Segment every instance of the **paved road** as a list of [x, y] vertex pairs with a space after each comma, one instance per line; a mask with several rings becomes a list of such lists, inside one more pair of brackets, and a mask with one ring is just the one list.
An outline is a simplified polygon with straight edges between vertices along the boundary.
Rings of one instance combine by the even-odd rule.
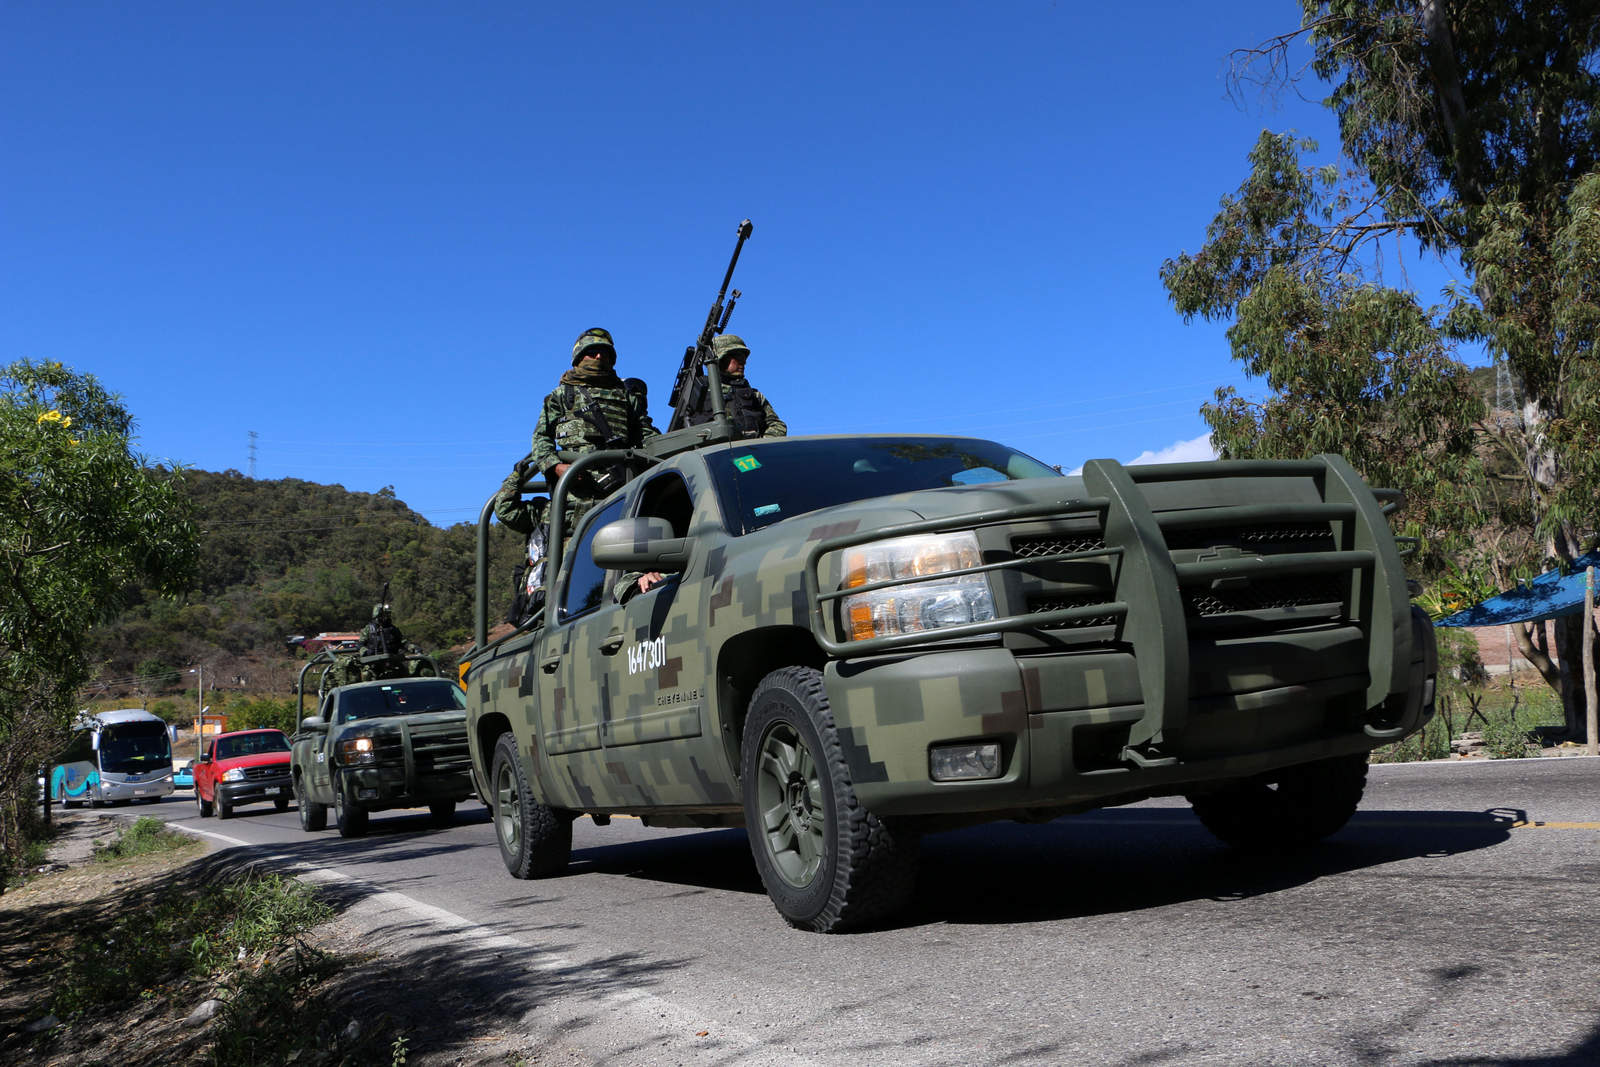
[[909, 913], [891, 929], [836, 938], [795, 932], [783, 924], [762, 893], [741, 831], [659, 832], [619, 818], [606, 828], [577, 823], [572, 871], [562, 878], [519, 883], [504, 873], [483, 808], [465, 804], [457, 827], [435, 831], [424, 813], [376, 814], [364, 840], [300, 832], [295, 813], [244, 807], [233, 820], [198, 819], [192, 801], [173, 798], [148, 811], [318, 868], [376, 939], [436, 979], [441, 999], [460, 1005], [462, 1049], [484, 1019], [554, 1037], [564, 1062], [766, 1064], [1600, 1064], [1600, 760], [1571, 758], [1375, 766], [1362, 810], [1347, 828], [1312, 853], [1272, 860], [1242, 858], [1215, 843], [1179, 802], [1154, 802], [1031, 826], [999, 824], [927, 839], [920, 890]]

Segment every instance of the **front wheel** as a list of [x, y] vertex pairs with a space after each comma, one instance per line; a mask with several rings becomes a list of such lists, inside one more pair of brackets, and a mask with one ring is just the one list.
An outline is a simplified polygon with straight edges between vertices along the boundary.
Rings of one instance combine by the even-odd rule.
[[334, 802], [335, 820], [340, 836], [348, 838], [362, 836], [367, 831], [368, 811], [349, 801], [343, 782], [335, 776]]
[[220, 792], [215, 795], [215, 806], [218, 819], [228, 819], [232, 817], [233, 811], [233, 805]]
[[213, 813], [213, 803], [203, 798], [203, 797], [197, 789], [195, 794], [200, 817], [205, 818], [211, 817]]
[[1201, 823], [1223, 842], [1248, 852], [1300, 847], [1322, 839], [1342, 828], [1355, 812], [1364, 791], [1368, 767], [1367, 753], [1358, 753], [1285, 768], [1266, 778], [1187, 797]]
[[857, 799], [819, 670], [791, 666], [768, 674], [754, 691], [741, 745], [741, 772], [746, 828], [758, 872], [777, 910], [794, 926], [818, 932], [839, 932], [871, 923], [903, 907], [915, 886], [917, 841], [862, 807]]
[[570, 858], [572, 833], [571, 813], [551, 808], [535, 799], [524, 774], [513, 733], [501, 734], [496, 744], [492, 769], [490, 800], [497, 840], [504, 863], [514, 877], [524, 879], [554, 874], [566, 868]]
[[306, 793], [303, 777], [297, 774], [294, 779], [294, 789], [300, 824], [304, 832], [316, 832], [325, 829], [327, 820], [327, 807], [310, 800]]

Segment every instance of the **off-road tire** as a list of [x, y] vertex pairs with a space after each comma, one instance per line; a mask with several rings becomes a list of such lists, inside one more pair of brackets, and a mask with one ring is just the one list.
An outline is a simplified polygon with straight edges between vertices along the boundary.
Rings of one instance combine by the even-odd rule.
[[347, 838], [359, 837], [366, 833], [368, 825], [368, 812], [357, 804], [350, 802], [346, 796], [346, 789], [335, 771], [334, 788], [334, 811], [336, 825], [340, 836]]
[[327, 822], [327, 810], [326, 806], [310, 800], [305, 790], [303, 776], [297, 774], [294, 778], [294, 789], [300, 824], [304, 832], [317, 832], [325, 829]]
[[203, 798], [196, 788], [195, 795], [200, 817], [204, 818], [208, 818], [213, 815], [214, 807], [213, 803]]
[[1364, 790], [1367, 774], [1367, 754], [1357, 753], [1284, 768], [1270, 776], [1216, 791], [1187, 796], [1196, 815], [1209, 831], [1226, 843], [1247, 852], [1300, 847], [1319, 841], [1342, 828], [1356, 811]]
[[228, 819], [232, 817], [233, 813], [233, 805], [224, 797], [220, 794], [214, 794], [216, 814], [219, 819]]
[[792, 926], [828, 934], [859, 928], [892, 914], [906, 903], [915, 887], [918, 839], [863, 808], [857, 799], [819, 670], [790, 666], [768, 674], [753, 691], [741, 747], [741, 777], [746, 828], [758, 872], [777, 910]]
[[490, 779], [489, 798], [498, 846], [507, 870], [516, 878], [523, 879], [552, 875], [564, 871], [570, 859], [573, 815], [535, 800], [518, 756], [514, 734], [502, 733], [496, 743]]
[[429, 803], [430, 819], [434, 826], [441, 827], [447, 827], [453, 825], [455, 821], [456, 802], [452, 800], [437, 800]]

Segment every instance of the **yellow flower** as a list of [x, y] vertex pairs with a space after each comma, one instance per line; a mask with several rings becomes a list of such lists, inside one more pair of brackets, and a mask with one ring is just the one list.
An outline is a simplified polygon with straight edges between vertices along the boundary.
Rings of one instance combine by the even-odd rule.
[[72, 421], [69, 417], [64, 415], [58, 410], [51, 410], [38, 416], [36, 420], [36, 425], [42, 425], [47, 422], [58, 424], [63, 428], [71, 427]]

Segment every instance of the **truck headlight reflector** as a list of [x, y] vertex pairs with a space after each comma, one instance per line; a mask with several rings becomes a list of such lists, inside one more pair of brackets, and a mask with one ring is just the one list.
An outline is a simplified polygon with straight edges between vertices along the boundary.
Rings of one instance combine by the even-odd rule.
[[245, 780], [245, 774], [243, 768], [234, 768], [225, 772], [223, 776], [224, 781], [236, 782]]
[[369, 736], [359, 736], [341, 740], [339, 744], [340, 761], [346, 765], [369, 764], [376, 762], [376, 754], [373, 739]]
[[844, 600], [844, 613], [849, 639], [854, 640], [931, 630], [995, 618], [993, 595], [984, 574], [952, 574], [981, 565], [981, 558], [975, 534], [969, 531], [946, 534], [919, 535], [871, 543], [846, 550], [844, 559], [845, 589], [891, 579], [921, 577], [929, 579], [848, 596]]
[[934, 781], [956, 781], [998, 778], [1001, 772], [1000, 745], [996, 742], [980, 742], [943, 745], [930, 749], [930, 775]]

